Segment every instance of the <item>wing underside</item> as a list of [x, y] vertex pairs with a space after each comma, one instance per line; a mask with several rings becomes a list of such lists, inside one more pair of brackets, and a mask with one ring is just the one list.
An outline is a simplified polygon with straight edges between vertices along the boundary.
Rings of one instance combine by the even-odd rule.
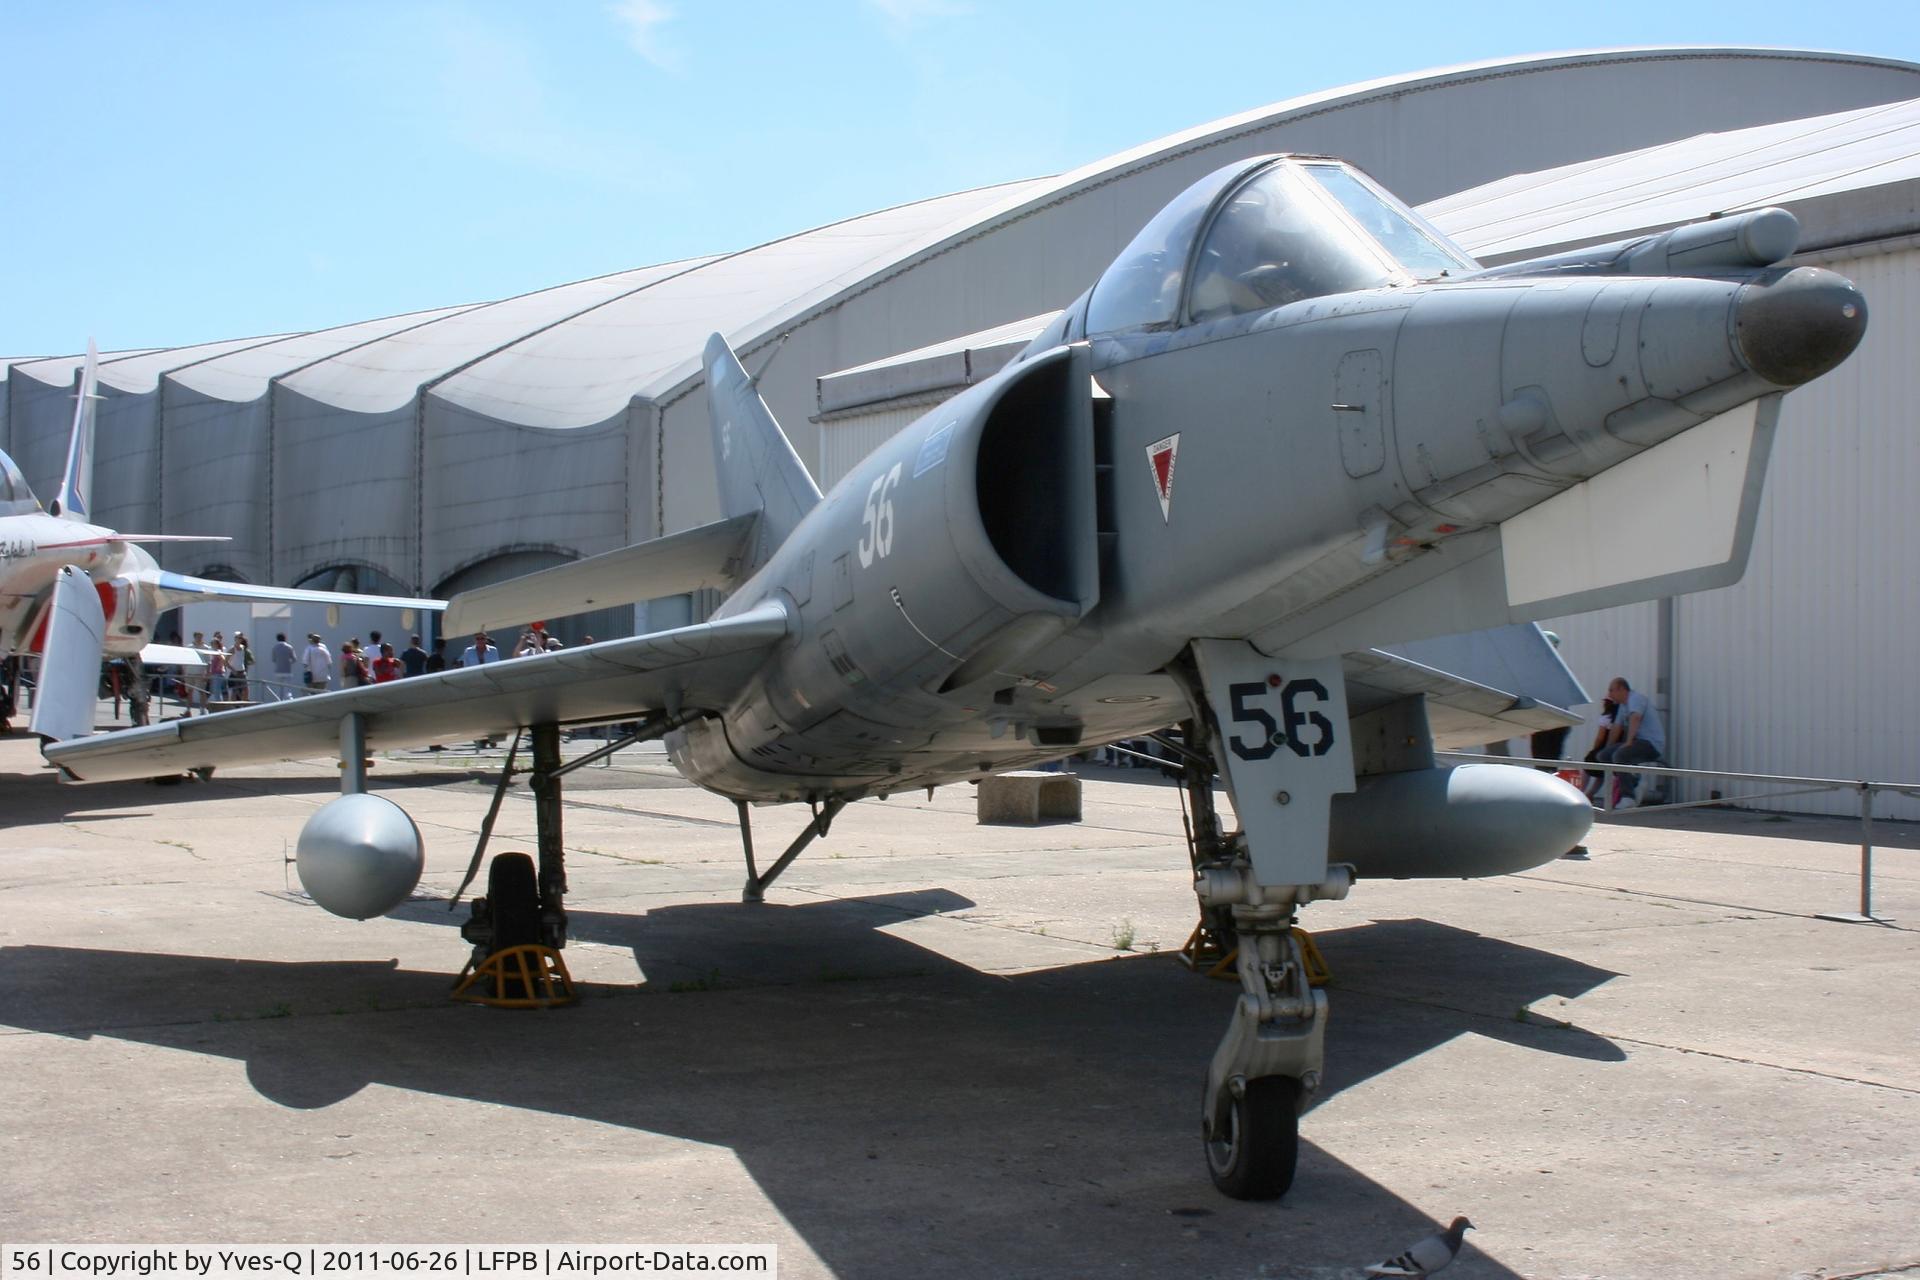
[[1345, 655], [1343, 660], [1350, 714], [1357, 716], [1387, 703], [1412, 696], [1425, 696], [1427, 721], [1435, 750], [1455, 750], [1560, 727], [1572, 727], [1583, 723], [1583, 716], [1527, 694], [1480, 683], [1379, 649]]
[[578, 723], [624, 719], [659, 710], [724, 708], [787, 633], [787, 614], [779, 604], [764, 604], [727, 619], [578, 648], [139, 728], [46, 747], [44, 754], [70, 777], [84, 782], [134, 779], [227, 765], [313, 757], [338, 751], [340, 724], [349, 713], [363, 715], [370, 748], [389, 749], [502, 734], [536, 723]]

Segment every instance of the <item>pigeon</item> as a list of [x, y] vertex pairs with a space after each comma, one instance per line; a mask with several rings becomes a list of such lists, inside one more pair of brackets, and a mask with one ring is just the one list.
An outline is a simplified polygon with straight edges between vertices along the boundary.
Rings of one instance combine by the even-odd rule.
[[1461, 1247], [1464, 1233], [1474, 1225], [1464, 1216], [1456, 1216], [1444, 1232], [1437, 1232], [1422, 1239], [1397, 1256], [1365, 1268], [1365, 1275], [1373, 1277], [1425, 1277], [1441, 1271], [1455, 1259]]

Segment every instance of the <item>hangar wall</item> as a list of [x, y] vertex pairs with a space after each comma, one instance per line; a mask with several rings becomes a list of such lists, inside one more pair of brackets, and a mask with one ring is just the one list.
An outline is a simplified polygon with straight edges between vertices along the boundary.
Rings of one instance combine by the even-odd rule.
[[[1871, 320], [1862, 346], [1839, 369], [1786, 397], [1747, 574], [1735, 586], [1676, 598], [1671, 644], [1673, 675], [1669, 716], [1675, 763], [1688, 767], [1883, 781], [1920, 782], [1920, 725], [1915, 716], [1914, 636], [1920, 633], [1920, 503], [1920, 437], [1912, 407], [1920, 402], [1920, 247], [1909, 241], [1821, 261], [1855, 280], [1868, 300]], [[1611, 674], [1625, 674], [1636, 687], [1652, 692], [1660, 642], [1652, 604], [1548, 622], [1563, 638], [1563, 656], [1597, 697]], [[1766, 806], [1793, 812], [1855, 815], [1858, 799], [1846, 792], [1788, 798]], [[1920, 800], [1887, 796], [1875, 806], [1879, 817], [1920, 819]]]

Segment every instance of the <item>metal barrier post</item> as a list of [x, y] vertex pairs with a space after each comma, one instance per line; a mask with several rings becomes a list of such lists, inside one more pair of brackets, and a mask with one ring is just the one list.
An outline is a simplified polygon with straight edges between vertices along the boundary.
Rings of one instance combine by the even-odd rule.
[[1872, 902], [1873, 823], [1872, 808], [1874, 796], [1872, 788], [1863, 781], [1860, 795], [1861, 817], [1861, 863], [1860, 914], [1867, 919], [1873, 919]]
[[1818, 918], [1832, 921], [1852, 923], [1885, 923], [1872, 912], [1873, 829], [1872, 805], [1875, 789], [1871, 783], [1862, 780], [1858, 785], [1860, 801], [1861, 857], [1860, 884], [1860, 909], [1858, 913], [1821, 913]]

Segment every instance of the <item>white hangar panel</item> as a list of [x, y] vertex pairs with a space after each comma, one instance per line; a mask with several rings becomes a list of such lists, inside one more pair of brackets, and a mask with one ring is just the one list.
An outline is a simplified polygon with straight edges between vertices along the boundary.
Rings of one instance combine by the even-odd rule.
[[188, 366], [284, 339], [288, 334], [223, 341], [194, 346], [133, 354], [102, 355], [99, 364], [99, 382], [102, 387], [132, 394], [143, 394], [155, 390], [161, 377]]
[[7, 385], [12, 365], [25, 358], [0, 358], [0, 451], [10, 451], [12, 443], [9, 414], [10, 401]]
[[388, 335], [473, 309], [471, 304], [373, 320], [282, 338], [202, 361], [171, 372], [167, 379], [207, 396], [236, 402], [251, 401], [264, 396], [270, 380]]
[[606, 420], [635, 396], [650, 397], [661, 382], [673, 383], [696, 371], [706, 335], [716, 331], [753, 337], [768, 330], [779, 316], [861, 280], [893, 259], [1034, 183], [964, 192], [894, 208], [801, 233], [707, 262], [528, 338], [436, 386], [436, 394], [456, 404], [530, 426], [561, 427]]
[[1265, 150], [1323, 150], [1360, 164], [1412, 204], [1513, 174], [1664, 142], [1683, 132], [1741, 127], [1915, 97], [1920, 68], [1910, 63], [1841, 53], [1734, 47], [1672, 47], [1603, 49], [1472, 63], [1312, 93], [1188, 130], [1113, 156], [1062, 177], [1062, 187], [1092, 178], [1113, 177], [1196, 149], [1220, 147], [1220, 162]]
[[[83, 356], [65, 356], [13, 363], [4, 386], [9, 399], [8, 420], [10, 439], [8, 452], [43, 505], [55, 494], [65, 465]], [[142, 351], [104, 354], [101, 359], [147, 353]]]
[[[100, 399], [96, 419], [93, 517], [101, 523], [123, 531], [163, 532], [163, 450], [161, 378], [172, 369], [274, 340], [270, 338], [253, 338], [133, 355], [102, 356], [99, 367]], [[190, 475], [181, 479], [190, 496], [204, 478]]]
[[418, 523], [420, 514], [417, 414], [412, 399], [385, 413], [349, 413], [276, 382], [270, 400], [273, 425], [271, 547], [274, 583], [294, 583], [323, 568], [348, 564], [372, 566], [411, 589], [419, 589]]
[[570, 559], [617, 549], [628, 543], [629, 416], [625, 408], [606, 423], [557, 433], [502, 422], [428, 396], [425, 407], [421, 584], [429, 588], [472, 565], [505, 552], [535, 549], [554, 551]]
[[464, 309], [438, 319], [401, 328], [385, 336], [343, 351], [279, 379], [279, 383], [315, 401], [358, 413], [386, 413], [411, 400], [421, 387], [532, 334], [614, 299], [642, 289], [681, 268], [676, 263], [627, 271]]
[[164, 532], [224, 536], [233, 540], [225, 544], [164, 543], [150, 548], [164, 567], [186, 573], [203, 573], [211, 566], [223, 566], [250, 583], [271, 583], [269, 496], [270, 460], [270, 403], [265, 396], [237, 403], [201, 393], [169, 377], [161, 382], [160, 405], [163, 446], [159, 481], [160, 525]]
[[[1803, 222], [1803, 249], [1841, 241], [1854, 242], [1895, 231], [1912, 220], [1920, 168], [1914, 140], [1920, 128], [1920, 99], [1724, 133], [1701, 135], [1623, 155], [1516, 177], [1428, 203], [1421, 211], [1488, 262], [1538, 256], [1565, 246], [1618, 237], [1715, 215], [1778, 204], [1792, 207]], [[1862, 186], [1902, 194], [1888, 212], [1895, 221], [1882, 226], [1861, 205]]]

